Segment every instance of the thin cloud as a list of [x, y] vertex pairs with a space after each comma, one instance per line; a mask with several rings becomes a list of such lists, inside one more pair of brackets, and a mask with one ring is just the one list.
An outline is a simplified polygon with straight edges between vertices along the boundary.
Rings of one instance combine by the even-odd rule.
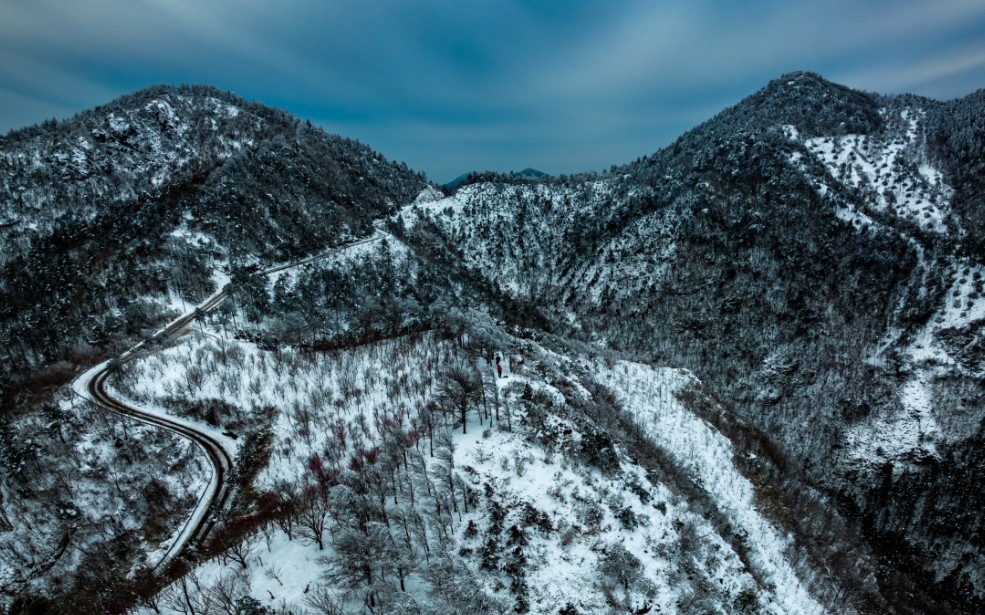
[[[893, 69], [888, 66], [870, 67], [863, 71], [844, 76], [844, 81], [850, 85], [865, 84], [865, 87], [879, 92], [896, 93], [917, 92], [930, 89], [940, 92], [939, 97], [946, 98], [968, 94], [965, 83], [977, 81], [985, 85], [985, 43], [962, 48], [949, 53], [938, 54], [909, 65], [904, 73]], [[955, 82], [955, 78], [965, 76], [971, 77]]]

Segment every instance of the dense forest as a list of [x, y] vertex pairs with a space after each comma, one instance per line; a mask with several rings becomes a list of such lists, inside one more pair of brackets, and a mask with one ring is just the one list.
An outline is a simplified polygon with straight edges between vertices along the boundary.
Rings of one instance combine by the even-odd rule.
[[[552, 178], [476, 172], [443, 192], [401, 164], [279, 112], [203, 87], [151, 88], [64, 121], [13, 132], [0, 139], [0, 337], [6, 356], [0, 371], [0, 551], [11, 564], [0, 570], [0, 605], [11, 613], [57, 611], [58, 603], [172, 612], [650, 612], [978, 612], [985, 603], [983, 545], [985, 401], [985, 210], [982, 206], [985, 135], [982, 92], [951, 102], [857, 92], [810, 73], [787, 74], [658, 151], [607, 171]], [[117, 395], [239, 436], [235, 497], [209, 541], [163, 578], [148, 573], [154, 550], [168, 539], [200, 488], [195, 451], [146, 427], [120, 425], [66, 391], [80, 371], [123, 350], [227, 283], [230, 298], [183, 337], [166, 341], [122, 366], [112, 383]], [[261, 269], [330, 250], [376, 231], [380, 239], [274, 275]], [[590, 576], [545, 577], [548, 561], [579, 558]], [[314, 558], [291, 588], [278, 549]], [[153, 473], [171, 448], [177, 451], [165, 476]], [[492, 355], [506, 364], [509, 378], [499, 379]], [[55, 511], [45, 505], [54, 489], [63, 494]]]

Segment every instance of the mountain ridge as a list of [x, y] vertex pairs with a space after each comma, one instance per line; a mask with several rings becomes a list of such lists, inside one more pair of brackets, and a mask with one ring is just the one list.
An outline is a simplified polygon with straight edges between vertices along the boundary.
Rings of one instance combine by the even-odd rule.
[[[525, 540], [563, 556], [552, 522], [524, 534], [518, 517], [580, 500], [559, 483], [553, 501], [504, 487], [511, 470], [532, 464], [547, 476], [553, 455], [583, 472], [571, 479], [600, 498], [594, 470], [623, 490], [594, 512], [572, 505], [574, 545], [598, 544], [598, 591], [584, 602], [640, 609], [653, 602], [677, 613], [691, 609], [798, 608], [768, 587], [775, 570], [790, 570], [790, 592], [830, 612], [976, 612], [985, 594], [980, 547], [985, 471], [980, 459], [985, 393], [985, 324], [979, 166], [985, 158], [981, 121], [982, 91], [954, 101], [868, 94], [828, 82], [815, 73], [790, 73], [681, 136], [675, 143], [608, 172], [529, 180], [483, 173], [448, 195], [361, 145], [319, 132], [281, 112], [234, 104], [211, 88], [185, 90], [194, 103], [181, 108], [181, 88], [150, 89], [79, 115], [84, 121], [23, 130], [0, 141], [5, 210], [3, 298], [9, 364], [25, 372], [59, 360], [83, 363], [148, 331], [181, 296], [192, 297], [223, 282], [212, 273], [226, 266], [235, 289], [232, 307], [201, 325], [202, 338], [175, 340], [122, 375], [120, 387], [192, 417], [240, 429], [253, 447], [268, 438], [343, 464], [334, 478], [311, 459], [267, 467], [307, 486], [281, 502], [298, 505], [327, 485], [358, 490], [376, 452], [347, 450], [346, 440], [375, 419], [347, 401], [378, 391], [429, 390], [428, 373], [443, 380], [432, 406], [407, 402], [414, 434], [451, 457], [458, 445], [489, 486], [470, 500], [478, 475], [449, 462], [448, 483], [489, 547], [473, 544], [460, 527], [458, 559], [442, 561], [448, 576], [477, 590], [491, 613], [504, 598], [541, 613]], [[699, 552], [731, 569], [726, 592], [704, 565], [652, 586], [616, 570], [643, 569], [657, 551], [620, 552], [611, 541], [638, 522], [666, 526], [643, 499], [655, 498], [685, 526], [687, 505], [705, 511], [709, 541]], [[53, 394], [36, 398], [5, 383], [0, 455], [23, 490], [45, 477], [13, 434], [29, 434], [54, 457], [70, 458], [40, 418], [85, 412]], [[266, 400], [262, 381], [298, 370], [313, 382], [337, 382], [318, 370], [329, 361], [338, 384], [289, 408], [251, 407], [236, 384], [226, 397], [204, 398], [175, 380], [162, 401], [155, 374], [163, 358], [187, 361], [187, 381], [210, 381], [237, 369]], [[716, 503], [715, 475], [691, 465], [681, 443], [654, 427], [672, 415], [724, 452], [733, 450], [730, 480], [751, 480], [754, 506], [794, 541], [789, 548], [745, 531], [760, 524]], [[304, 255], [367, 231], [376, 223], [392, 235], [372, 250], [265, 283], [250, 275], [250, 265]], [[450, 448], [421, 432], [429, 416], [446, 405], [444, 429], [472, 430], [491, 413], [492, 399], [516, 409], [516, 424], [485, 427], [517, 458], [495, 463], [464, 438]], [[470, 384], [461, 367], [483, 360], [483, 380], [492, 375], [490, 348], [509, 348], [500, 355], [516, 383]], [[365, 421], [334, 432], [327, 396]], [[18, 508], [14, 524], [33, 518], [56, 535], [66, 520]], [[424, 574], [436, 604], [453, 605], [457, 591]], [[263, 513], [271, 490], [236, 504], [245, 518]], [[73, 304], [93, 282], [105, 288], [80, 306]], [[692, 534], [670, 524], [665, 531], [693, 547]], [[498, 505], [518, 528], [505, 538]], [[80, 419], [63, 419], [74, 434], [87, 434]], [[769, 565], [753, 562], [745, 548], [768, 554]], [[305, 412], [314, 413], [322, 432], [304, 426]], [[128, 556], [138, 562], [142, 541], [133, 540]], [[100, 195], [99, 208], [88, 208], [82, 195]], [[419, 479], [403, 462], [408, 486]], [[243, 489], [272, 489], [269, 479]]]
[[[57, 321], [77, 323], [82, 314], [52, 318], [34, 314], [42, 301], [42, 285], [51, 283], [38, 273], [52, 253], [66, 253], [88, 245], [93, 265], [105, 270], [102, 256], [113, 243], [126, 244], [132, 237], [155, 253], [150, 258], [176, 260], [161, 251], [167, 242], [182, 244], [182, 249], [172, 246], [171, 253], [185, 253], [188, 236], [205, 234], [206, 242], [193, 248], [218, 254], [234, 249], [248, 259], [286, 260], [309, 254], [368, 231], [373, 218], [413, 198], [426, 184], [423, 177], [388, 161], [359, 143], [329, 135], [283, 112], [248, 103], [210, 87], [154, 87], [120, 99], [57, 125], [33, 128], [7, 136], [0, 164], [4, 174], [0, 197], [9, 227], [0, 240], [5, 270], [4, 318], [10, 322], [24, 321], [24, 332], [33, 327], [25, 319], [57, 328], [49, 336], [54, 346], [78, 341], [77, 325]], [[73, 304], [85, 283], [81, 279], [53, 286], [67, 293], [63, 302]], [[186, 282], [196, 288], [204, 271], [196, 266]], [[17, 348], [20, 343], [7, 337], [7, 342]], [[179, 228], [185, 239], [172, 235]]]
[[[801, 462], [810, 482], [840, 496], [846, 511], [892, 559], [899, 544], [911, 544], [905, 570], [944, 598], [975, 593], [976, 566], [958, 566], [946, 574], [914, 544], [950, 544], [974, 560], [982, 555], [962, 531], [935, 536], [949, 515], [933, 503], [939, 492], [927, 479], [980, 484], [983, 469], [974, 462], [941, 467], [944, 458], [974, 457], [982, 408], [981, 253], [970, 249], [981, 208], [959, 207], [950, 196], [969, 189], [959, 176], [938, 172], [956, 163], [935, 145], [935, 133], [952, 124], [948, 110], [975, 104], [980, 95], [947, 104], [915, 97], [884, 97], [856, 92], [812, 78], [793, 92], [808, 104], [778, 114], [769, 95], [797, 83], [787, 76], [691, 131], [669, 147], [606, 175], [534, 189], [499, 181], [469, 186], [428, 211], [462, 213], [432, 217], [476, 270], [491, 271], [490, 280], [542, 306], [558, 306], [549, 319], [621, 349], [690, 369], [734, 407], [740, 420], [784, 443], [784, 456]], [[980, 509], [973, 488], [955, 493], [964, 509]], [[974, 350], [960, 358], [948, 340], [956, 331]], [[971, 160], [984, 152], [980, 138], [966, 142]], [[965, 390], [957, 416], [950, 410], [957, 390]], [[907, 532], [892, 529], [907, 522]]]

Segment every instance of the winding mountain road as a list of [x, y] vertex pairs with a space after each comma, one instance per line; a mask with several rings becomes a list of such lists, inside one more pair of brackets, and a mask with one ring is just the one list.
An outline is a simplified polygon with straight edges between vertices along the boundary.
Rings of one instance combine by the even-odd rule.
[[[236, 450], [235, 441], [215, 430], [201, 424], [155, 410], [133, 406], [113, 397], [106, 389], [107, 379], [120, 364], [134, 357], [136, 353], [150, 343], [179, 333], [191, 325], [198, 315], [210, 312], [230, 296], [230, 286], [226, 285], [190, 311], [177, 318], [147, 340], [141, 342], [120, 355], [97, 365], [79, 376], [72, 384], [73, 391], [85, 399], [108, 411], [168, 430], [192, 441], [202, 450], [212, 468], [208, 484], [185, 524], [155, 568], [158, 572], [163, 571], [181, 554], [190, 543], [199, 543], [207, 537], [215, 523], [214, 515], [209, 512], [226, 508], [230, 493], [227, 477], [232, 468]], [[263, 270], [261, 275], [270, 275], [330, 257], [345, 250], [381, 239], [388, 235], [378, 228], [373, 235], [333, 249], [319, 255]]]

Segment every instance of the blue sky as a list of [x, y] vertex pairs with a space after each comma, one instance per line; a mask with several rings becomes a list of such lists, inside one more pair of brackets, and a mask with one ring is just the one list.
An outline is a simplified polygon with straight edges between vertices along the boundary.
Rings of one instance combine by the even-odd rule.
[[909, 92], [941, 99], [959, 97], [985, 86], [985, 3], [980, 0], [895, 0], [681, 1], [635, 0], [526, 2], [465, 0], [68, 0], [0, 0], [0, 133], [55, 117], [60, 119], [154, 83], [205, 83], [290, 112], [336, 133], [355, 138], [443, 183], [470, 169], [518, 170], [528, 165], [553, 174], [601, 169], [650, 153], [787, 71], [811, 70], [851, 87], [885, 93]]

